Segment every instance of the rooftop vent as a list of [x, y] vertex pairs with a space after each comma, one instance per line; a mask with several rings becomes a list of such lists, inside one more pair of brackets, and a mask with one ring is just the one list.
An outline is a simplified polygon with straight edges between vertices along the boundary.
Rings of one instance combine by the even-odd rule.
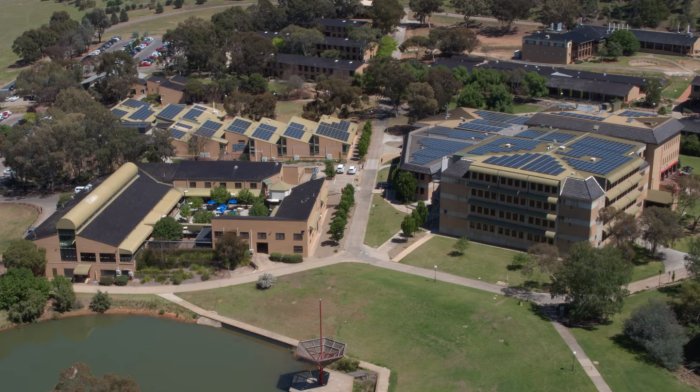
[[503, 146], [506, 148], [511, 148], [513, 145], [509, 143], [507, 143]]
[[561, 150], [565, 150], [566, 148], [566, 146], [562, 145], [561, 144], [558, 148]]
[[597, 162], [598, 160], [599, 159], [595, 157], [591, 157], [590, 160], [592, 162]]

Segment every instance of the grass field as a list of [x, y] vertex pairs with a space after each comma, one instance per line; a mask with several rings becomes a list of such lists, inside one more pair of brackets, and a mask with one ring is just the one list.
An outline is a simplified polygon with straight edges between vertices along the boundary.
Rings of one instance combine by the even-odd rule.
[[685, 155], [680, 155], [680, 162], [681, 166], [689, 166], [693, 168], [693, 174], [700, 174], [700, 157], [697, 157]]
[[12, 203], [0, 203], [0, 235], [0, 253], [4, 252], [9, 242], [22, 238], [26, 231], [38, 217], [38, 210], [32, 207], [24, 205]]
[[663, 298], [664, 294], [657, 291], [650, 291], [631, 296], [626, 299], [623, 312], [614, 317], [611, 324], [600, 326], [594, 330], [574, 329], [573, 333], [580, 344], [591, 360], [600, 363], [596, 366], [613, 391], [655, 392], [660, 391], [668, 392], [685, 391], [693, 391], [694, 389], [678, 381], [674, 375], [660, 367], [648, 363], [640, 359], [636, 353], [629, 351], [616, 343], [614, 337], [621, 334], [624, 320], [628, 318], [632, 311], [652, 298]]
[[514, 104], [513, 107], [513, 113], [517, 114], [521, 113], [525, 113], [538, 112], [542, 110], [542, 107], [538, 105], [532, 104]]
[[397, 210], [380, 196], [374, 193], [364, 242], [368, 245], [374, 247], [378, 247], [392, 237], [396, 232], [400, 230], [400, 226], [403, 219], [406, 214]]
[[[121, 307], [135, 309], [143, 309], [157, 311], [163, 310], [165, 312], [182, 314], [188, 317], [194, 316], [194, 313], [175, 304], [155, 295], [142, 294], [126, 295], [117, 295], [109, 294], [112, 301], [112, 308]], [[77, 293], [76, 296], [82, 308], [88, 306], [94, 294], [82, 293]]]
[[300, 116], [303, 112], [303, 106], [308, 101], [302, 101], [296, 100], [294, 101], [278, 101], [276, 105], [276, 119], [283, 122], [286, 122], [290, 120], [292, 116]]
[[692, 79], [685, 77], [673, 77], [669, 79], [669, 83], [662, 91], [662, 98], [673, 100], [677, 99], [686, 89], [689, 85]]
[[649, 277], [658, 275], [660, 272], [663, 273], [664, 269], [663, 263], [660, 261], [651, 261], [647, 263], [639, 265], [635, 265], [632, 271], [632, 276], [631, 280], [632, 282], [644, 279]]
[[390, 168], [389, 167], [385, 167], [387, 168], [380, 169], [377, 173], [376, 181], [377, 183], [382, 182], [386, 182], [388, 179]]
[[401, 392], [424, 391], [594, 391], [593, 386], [579, 367], [575, 372], [570, 372], [571, 354], [552, 326], [517, 301], [457, 286], [359, 264], [348, 263], [282, 277], [272, 289], [260, 292], [252, 284], [180, 295], [185, 299], [205, 308], [298, 339], [317, 337], [317, 307], [319, 297], [324, 299], [324, 332], [347, 343], [348, 355], [389, 367], [392, 372], [392, 390]]

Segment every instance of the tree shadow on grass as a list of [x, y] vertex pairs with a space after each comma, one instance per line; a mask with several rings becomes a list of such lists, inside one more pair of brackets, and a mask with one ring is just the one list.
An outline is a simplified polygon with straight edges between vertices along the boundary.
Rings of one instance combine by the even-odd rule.
[[652, 366], [659, 366], [647, 353], [644, 348], [639, 345], [623, 334], [618, 334], [609, 338], [616, 346], [634, 355], [635, 359], [636, 360]]

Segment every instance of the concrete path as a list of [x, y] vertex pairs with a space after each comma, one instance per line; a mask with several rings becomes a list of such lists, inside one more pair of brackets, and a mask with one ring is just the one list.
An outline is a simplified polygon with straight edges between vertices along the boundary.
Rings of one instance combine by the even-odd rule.
[[[277, 342], [290, 347], [296, 348], [299, 344], [299, 340], [295, 339], [249, 324], [227, 317], [219, 315], [217, 312], [206, 310], [179, 297], [171, 293], [158, 295], [165, 299], [191, 311], [199, 315], [243, 331]], [[364, 361], [360, 361], [360, 367], [376, 373], [378, 377], [375, 391], [380, 392], [386, 392], [389, 390], [390, 370], [386, 368], [373, 364]], [[333, 375], [335, 371], [329, 370]]]
[[413, 243], [405, 249], [392, 258], [391, 261], [395, 262], [399, 262], [405, 257], [419, 247], [425, 243], [433, 237], [432, 233], [428, 232], [422, 237]]
[[627, 288], [630, 294], [653, 289], [672, 284], [690, 277], [689, 272], [684, 268], [678, 270], [668, 271], [665, 273], [630, 283]]
[[586, 374], [591, 380], [599, 392], [613, 392], [605, 381], [602, 376], [571, 333], [569, 329], [557, 322], [552, 322], [552, 324], [560, 336], [567, 345], [571, 351], [572, 355], [576, 357], [576, 359], [584, 370]]

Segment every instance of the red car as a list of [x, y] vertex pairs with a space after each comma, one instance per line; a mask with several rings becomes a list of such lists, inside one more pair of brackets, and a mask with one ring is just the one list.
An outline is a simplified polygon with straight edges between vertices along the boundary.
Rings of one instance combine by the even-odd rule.
[[148, 61], [141, 61], [139, 64], [139, 66], [144, 67], [148, 67], [152, 65], [152, 63]]

